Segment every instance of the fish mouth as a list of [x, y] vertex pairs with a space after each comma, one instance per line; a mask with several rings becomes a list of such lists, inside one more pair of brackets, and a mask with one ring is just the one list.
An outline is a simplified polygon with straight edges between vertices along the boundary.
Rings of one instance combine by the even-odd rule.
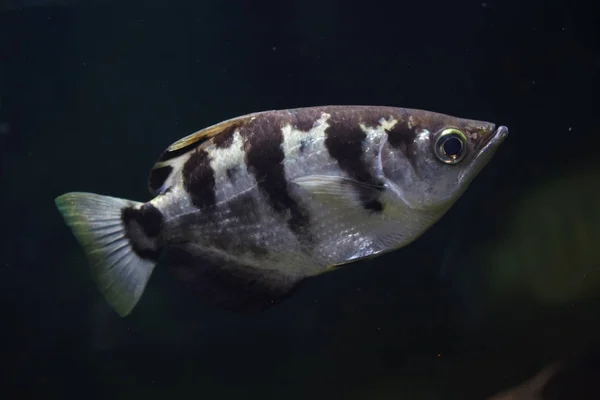
[[458, 178], [461, 182], [466, 179], [470, 180], [488, 163], [499, 146], [508, 135], [509, 132], [506, 126], [501, 125], [483, 142], [472, 163], [469, 167], [461, 172]]
[[490, 157], [497, 148], [504, 140], [508, 135], [508, 129], [505, 125], [501, 125], [483, 142], [481, 144], [478, 152], [475, 157], [479, 158], [491, 152]]
[[491, 145], [498, 144], [504, 140], [508, 135], [508, 129], [505, 125], [501, 125], [483, 142], [481, 148], [480, 153], [486, 151]]
[[492, 136], [492, 138], [494, 138], [498, 140], [503, 140], [508, 136], [509, 132], [507, 127], [502, 125], [498, 127]]

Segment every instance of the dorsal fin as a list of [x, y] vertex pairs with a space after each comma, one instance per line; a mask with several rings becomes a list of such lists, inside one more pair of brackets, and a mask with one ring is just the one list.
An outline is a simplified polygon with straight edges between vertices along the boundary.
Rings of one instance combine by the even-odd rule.
[[191, 152], [210, 139], [221, 135], [225, 136], [232, 135], [235, 131], [248, 122], [254, 119], [256, 114], [249, 114], [227, 120], [196, 132], [176, 141], [165, 150], [158, 159], [151, 170], [148, 181], [148, 187], [152, 195], [158, 195], [168, 189], [173, 183], [175, 178], [181, 171]]

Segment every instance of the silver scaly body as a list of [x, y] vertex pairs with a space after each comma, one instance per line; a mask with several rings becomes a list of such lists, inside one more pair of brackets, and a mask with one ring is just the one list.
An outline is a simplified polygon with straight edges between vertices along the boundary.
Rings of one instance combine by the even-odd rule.
[[[127, 315], [138, 300], [159, 254], [166, 249], [168, 264], [180, 278], [190, 283], [205, 297], [221, 306], [238, 311], [261, 310], [285, 297], [303, 280], [333, 267], [405, 246], [421, 235], [450, 208], [489, 159], [506, 134], [506, 128], [479, 121], [467, 120], [425, 111], [386, 107], [330, 106], [256, 113], [229, 120], [182, 139], [165, 151], [151, 172], [149, 186], [157, 196], [148, 203], [115, 204], [115, 214], [119, 212], [122, 228], [116, 241], [124, 246], [128, 241], [130, 261], [127, 278], [121, 275], [101, 278], [100, 284], [122, 282], [123, 287], [105, 289], [103, 293], [121, 315]], [[78, 207], [74, 197], [64, 197], [58, 204], [69, 226], [91, 207]], [[122, 264], [106, 247], [104, 257], [91, 260], [102, 271]], [[73, 230], [86, 249], [85, 237], [95, 236], [93, 232], [79, 233]], [[124, 296], [112, 296], [112, 290]]]

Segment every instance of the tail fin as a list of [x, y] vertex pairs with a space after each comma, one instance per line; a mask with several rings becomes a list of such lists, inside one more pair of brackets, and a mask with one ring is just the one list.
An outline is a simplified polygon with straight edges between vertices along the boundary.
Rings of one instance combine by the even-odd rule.
[[97, 194], [73, 192], [62, 195], [55, 199], [56, 205], [67, 224], [82, 247], [91, 264], [92, 275], [101, 293], [114, 310], [123, 317], [129, 314], [140, 299], [154, 267], [157, 261], [140, 255], [133, 248], [122, 215], [124, 209], [138, 209], [142, 203]]

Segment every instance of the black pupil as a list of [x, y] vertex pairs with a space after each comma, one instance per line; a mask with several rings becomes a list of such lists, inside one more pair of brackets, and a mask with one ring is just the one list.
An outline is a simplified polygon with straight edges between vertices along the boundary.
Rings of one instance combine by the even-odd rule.
[[457, 157], [462, 149], [462, 143], [458, 138], [454, 137], [450, 137], [444, 142], [443, 147], [444, 152], [447, 156], [452, 157]]

